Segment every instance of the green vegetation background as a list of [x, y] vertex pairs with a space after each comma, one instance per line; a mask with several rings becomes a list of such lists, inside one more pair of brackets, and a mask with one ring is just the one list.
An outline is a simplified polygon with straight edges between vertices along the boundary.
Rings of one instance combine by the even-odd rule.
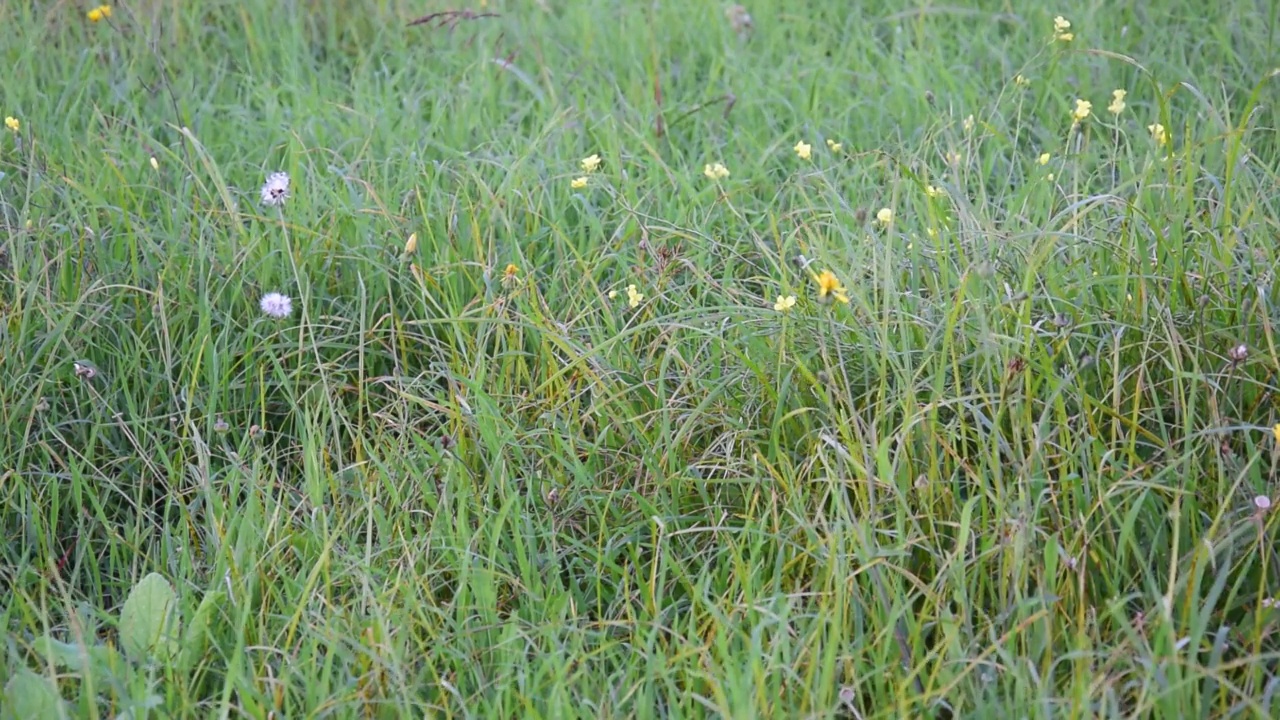
[[[20, 125], [0, 134], [0, 620], [8, 712], [98, 717], [1275, 717], [1280, 710], [1276, 535], [1278, 381], [1277, 4], [1259, 1], [874, 3], [757, 0], [748, 26], [721, 2], [505, 1], [407, 28], [408, 21], [448, 5], [404, 0], [137, 0], [95, 23], [70, 2], [0, 4], [0, 112]], [[260, 204], [258, 187], [279, 169], [292, 176], [291, 197], [279, 208]], [[819, 304], [812, 273], [831, 269], [850, 301]], [[294, 298], [289, 319], [263, 317], [257, 301], [274, 290]], [[594, 153], [603, 161], [578, 190], [579, 160]], [[1071, 42], [1053, 39], [1057, 14], [1071, 21]], [[1073, 124], [1077, 98], [1092, 102], [1092, 115]], [[731, 174], [717, 183], [702, 170], [719, 161]], [[1108, 111], [1114, 89], [1128, 91], [1120, 114]]]

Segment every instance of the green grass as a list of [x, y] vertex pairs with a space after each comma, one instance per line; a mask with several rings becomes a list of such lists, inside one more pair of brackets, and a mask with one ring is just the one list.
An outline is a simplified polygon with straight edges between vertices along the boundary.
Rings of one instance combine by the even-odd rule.
[[[74, 3], [0, 4], [0, 112], [22, 126], [0, 134], [0, 617], [7, 707], [19, 715], [55, 686], [70, 717], [459, 717], [1262, 718], [1280, 715], [1279, 514], [1256, 510], [1255, 496], [1278, 498], [1280, 185], [1280, 10], [1260, 0], [1067, 3], [1051, 11], [1027, 0], [893, 8], [832, 0], [755, 0], [753, 30], [739, 38], [718, 2], [491, 1], [496, 17], [460, 20], [452, 30], [405, 22], [447, 4], [387, 0], [135, 0], [94, 25]], [[258, 188], [277, 169], [292, 176], [292, 195], [280, 208], [261, 205]], [[819, 304], [812, 274], [829, 268], [847, 288], [849, 303]], [[157, 572], [177, 593], [168, 625], [154, 579], [125, 611], [131, 587]], [[288, 320], [265, 318], [257, 304], [271, 290], [294, 298]], [[174, 634], [131, 647], [137, 621]], [[591, 153], [604, 159], [583, 190], [570, 187]], [[1057, 13], [1073, 21], [1074, 42], [1052, 41]], [[1075, 99], [1091, 100], [1094, 114], [1073, 128]], [[1116, 88], [1129, 91], [1118, 117], [1106, 109]], [[702, 168], [718, 161], [732, 174], [713, 183]], [[773, 310], [779, 294], [799, 298], [789, 313]]]

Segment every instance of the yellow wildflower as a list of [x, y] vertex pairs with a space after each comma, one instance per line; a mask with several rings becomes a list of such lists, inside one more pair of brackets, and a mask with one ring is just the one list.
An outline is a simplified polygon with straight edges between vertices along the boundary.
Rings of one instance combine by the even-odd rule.
[[706, 164], [704, 167], [704, 175], [711, 180], [720, 180], [728, 177], [730, 173], [728, 169], [721, 163], [718, 162], [713, 164]]
[[112, 9], [110, 5], [100, 5], [88, 11], [87, 16], [88, 20], [95, 23], [110, 17], [112, 13]]
[[4, 122], [7, 129], [15, 133], [19, 132], [20, 128], [20, 122], [15, 118], [7, 115]]
[[1046, 152], [1041, 154], [1038, 159], [1038, 163], [1043, 166], [1043, 165], [1047, 165], [1051, 158], [1051, 154]]
[[1014, 78], [1014, 83], [1016, 87], [1024, 88], [1028, 87], [1032, 82], [1022, 74], [1017, 74]]
[[796, 304], [797, 300], [794, 295], [784, 296], [779, 295], [773, 307], [775, 311], [781, 312], [785, 312], [791, 309]]
[[1108, 108], [1111, 113], [1118, 115], [1126, 108], [1125, 98], [1128, 91], [1121, 89], [1117, 89], [1112, 92], [1113, 99]]
[[617, 298], [618, 294], [617, 290], [610, 290], [608, 294], [608, 299], [612, 300]]
[[582, 170], [587, 173], [591, 173], [597, 170], [601, 162], [601, 159], [598, 154], [594, 154], [582, 159], [580, 163]]
[[876, 215], [876, 219], [880, 225], [886, 227], [892, 223], [894, 216], [893, 210], [887, 207], [879, 210]]
[[965, 132], [969, 132], [973, 130], [975, 123], [974, 115], [970, 114], [971, 115], [967, 116], [963, 122], [963, 128]]
[[1168, 134], [1164, 126], [1159, 123], [1151, 124], [1147, 128], [1151, 134], [1153, 139], [1159, 147], [1168, 144]]
[[508, 278], [512, 278], [519, 273], [519, 268], [513, 263], [509, 263], [504, 270], [504, 277]]
[[1090, 115], [1092, 108], [1092, 104], [1089, 100], [1077, 99], [1075, 108], [1071, 115], [1076, 122], [1082, 121]]
[[1054, 31], [1055, 39], [1064, 42], [1071, 42], [1074, 38], [1074, 34], [1070, 31], [1071, 23], [1062, 16], [1058, 16], [1054, 18]]
[[849, 299], [846, 293], [846, 289], [841, 285], [837, 277], [829, 270], [824, 270], [821, 274], [813, 276], [818, 286], [818, 301], [825, 304], [831, 302], [833, 298], [842, 303], [848, 303]]
[[937, 198], [943, 196], [943, 191], [939, 188], [933, 185], [927, 185], [925, 189], [926, 195], [931, 198]]
[[571, 181], [571, 189], [580, 189], [586, 187], [588, 184], [588, 178], [585, 176], [581, 176]]
[[843, 147], [842, 143], [835, 142], [835, 141], [829, 138], [826, 140], [828, 147], [832, 152], [840, 152]]
[[637, 292], [635, 284], [632, 284], [627, 287], [628, 303], [631, 308], [635, 308], [639, 306], [645, 295]]
[[794, 147], [795, 152], [800, 159], [807, 160], [811, 158], [811, 145], [801, 140]]

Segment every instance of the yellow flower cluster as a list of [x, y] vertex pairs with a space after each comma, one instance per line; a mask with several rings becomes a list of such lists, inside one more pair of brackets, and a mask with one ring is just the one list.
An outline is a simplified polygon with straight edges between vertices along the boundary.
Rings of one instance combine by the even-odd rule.
[[1067, 20], [1062, 16], [1058, 16], [1054, 18], [1054, 39], [1066, 43], [1071, 42], [1074, 38], [1074, 33], [1070, 32], [1071, 22]]
[[1078, 122], [1085, 120], [1090, 114], [1092, 110], [1092, 104], [1089, 100], [1077, 99], [1075, 108], [1072, 113], [1073, 121]]
[[1121, 89], [1117, 89], [1112, 92], [1113, 99], [1108, 108], [1110, 112], [1118, 116], [1126, 107], [1125, 98], [1128, 91]]
[[12, 132], [17, 133], [20, 129], [20, 122], [15, 118], [11, 116], [6, 116], [4, 122], [6, 128]]
[[86, 15], [87, 19], [95, 23], [110, 17], [112, 13], [112, 7], [109, 5], [100, 5], [88, 11]]

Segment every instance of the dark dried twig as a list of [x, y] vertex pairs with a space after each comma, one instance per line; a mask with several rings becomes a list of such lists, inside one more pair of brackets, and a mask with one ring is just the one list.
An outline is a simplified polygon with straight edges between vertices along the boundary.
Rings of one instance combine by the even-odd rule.
[[451, 32], [460, 22], [488, 18], [495, 18], [500, 16], [496, 13], [489, 12], [479, 13], [468, 9], [437, 12], [429, 14], [411, 21], [406, 26], [411, 27], [421, 25], [431, 25], [433, 29], [448, 28]]

